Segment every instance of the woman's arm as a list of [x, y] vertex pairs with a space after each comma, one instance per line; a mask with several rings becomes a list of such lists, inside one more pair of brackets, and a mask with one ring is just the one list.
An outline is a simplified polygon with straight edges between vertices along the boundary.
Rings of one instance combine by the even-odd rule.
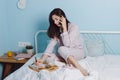
[[39, 65], [44, 63], [48, 57], [49, 55], [50, 57], [50, 53], [51, 54], [53, 50], [55, 45], [56, 45], [57, 41], [57, 40], [56, 36], [54, 39], [51, 39], [43, 55], [39, 60], [38, 58], [37, 62], [35, 61], [34, 63], [39, 66]]
[[49, 43], [45, 51], [44, 50], [44, 54], [51, 55], [49, 54], [53, 53], [54, 46], [57, 44], [57, 39], [56, 38], [52, 38]]
[[80, 38], [79, 27], [75, 25], [70, 23], [71, 24], [67, 27], [69, 27], [68, 31], [62, 33], [61, 36], [62, 36], [62, 40], [65, 46], [69, 47], [74, 44], [71, 43], [79, 44], [81, 44], [77, 42], [81, 39]]
[[62, 25], [61, 27], [63, 28], [63, 33], [61, 34], [62, 38], [62, 39], [64, 46], [70, 47], [72, 44], [73, 43], [76, 41], [77, 44], [79, 44], [79, 42], [75, 40], [78, 39], [79, 40], [80, 39], [79, 36], [80, 38], [79, 33], [80, 35], [79, 31], [79, 27], [71, 23], [68, 24], [68, 30], [67, 27], [66, 20], [62, 15], [60, 22]]

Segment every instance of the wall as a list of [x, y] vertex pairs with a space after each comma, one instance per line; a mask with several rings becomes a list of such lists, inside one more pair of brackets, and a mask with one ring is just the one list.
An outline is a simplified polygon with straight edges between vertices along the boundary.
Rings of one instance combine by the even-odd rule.
[[[8, 33], [7, 22], [7, 18], [6, 13], [7, 9], [6, 5], [6, 1], [4, 0], [5, 1], [0, 1], [0, 56], [6, 49], [4, 48], [8, 46], [7, 40], [8, 38], [7, 39], [8, 36], [7, 31]], [[4, 44], [4, 42], [5, 42], [5, 43]]]
[[[7, 30], [8, 30], [7, 27], [7, 18], [6, 13], [7, 9], [6, 4], [6, 0], [1, 1], [1, 0], [0, 1], [0, 57], [3, 53], [3, 52], [7, 50], [8, 42], [7, 43], [8, 38], [6, 37], [8, 37]], [[3, 69], [0, 63], [0, 80], [2, 75], [2, 69]]]
[[[120, 1], [116, 0], [90, 0], [82, 1], [84, 0], [79, 0], [73, 1], [75, 0], [68, 1], [70, 0], [61, 1], [51, 0], [53, 1], [43, 0], [44, 1], [36, 0], [25, 0], [27, 1], [26, 8], [23, 10], [18, 9], [16, 5], [18, 0], [15, 0], [11, 1], [7, 1], [7, 22], [7, 26], [5, 26], [8, 31], [5, 35], [7, 36], [8, 34], [8, 37], [7, 37], [9, 41], [6, 42], [10, 42], [9, 43], [7, 47], [9, 48], [7, 50], [12, 50], [16, 51], [19, 49], [18, 46], [18, 42], [21, 41], [28, 41], [32, 43], [34, 46], [34, 38], [35, 32], [39, 30], [40, 29], [47, 29], [49, 24], [48, 21], [48, 17], [49, 13], [53, 8], [58, 7], [62, 8], [66, 13], [67, 16], [70, 21], [79, 25], [81, 30], [115, 30], [119, 31], [120, 29], [120, 25], [119, 20], [120, 22], [120, 15], [119, 17], [120, 11], [120, 7], [118, 3], [120, 2]], [[4, 46], [3, 49], [5, 49], [6, 48]], [[6, 12], [3, 13], [5, 13], [4, 16], [6, 13]], [[5, 52], [6, 50], [4, 50], [4, 51]]]
[[[41, 29], [47, 29], [49, 24], [48, 21], [48, 16], [50, 11], [54, 8], [59, 7], [63, 9], [65, 11], [68, 18], [71, 22], [76, 23], [79, 27], [80, 25], [80, 30], [109, 30], [120, 31], [120, 8], [119, 4], [120, 2], [119, 0], [63, 0], [39, 0], [25, 0], [27, 1], [26, 8], [23, 10], [18, 9], [16, 5], [18, 0], [0, 0], [0, 55], [1, 55], [9, 50], [17, 51], [19, 50], [18, 43], [20, 41], [28, 41], [32, 43], [33, 46], [34, 44], [34, 38], [35, 32], [36, 32]], [[119, 43], [119, 39], [117, 36], [113, 42], [110, 42], [110, 46], [112, 46], [114, 50], [118, 52], [115, 53], [120, 53], [119, 49], [120, 45], [117, 43]]]

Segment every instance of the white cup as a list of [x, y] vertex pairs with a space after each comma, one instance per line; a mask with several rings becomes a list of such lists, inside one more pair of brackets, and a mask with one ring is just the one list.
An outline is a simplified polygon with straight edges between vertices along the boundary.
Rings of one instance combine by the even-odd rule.
[[27, 53], [29, 54], [33, 54], [33, 49], [27, 49]]

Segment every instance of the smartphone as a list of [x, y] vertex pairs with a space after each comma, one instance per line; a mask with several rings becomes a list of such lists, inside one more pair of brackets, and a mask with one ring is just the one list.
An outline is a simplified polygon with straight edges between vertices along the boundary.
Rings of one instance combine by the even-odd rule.
[[62, 23], [60, 22], [59, 21], [60, 27], [60, 33], [63, 33]]

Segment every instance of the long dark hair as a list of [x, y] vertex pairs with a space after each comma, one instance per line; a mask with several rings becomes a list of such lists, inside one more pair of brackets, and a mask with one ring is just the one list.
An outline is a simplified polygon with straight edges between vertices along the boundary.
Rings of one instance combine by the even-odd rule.
[[61, 37], [60, 36], [60, 28], [58, 27], [57, 26], [54, 22], [52, 18], [53, 15], [56, 15], [61, 17], [62, 15], [66, 20], [67, 30], [68, 28], [68, 23], [69, 23], [68, 19], [67, 19], [65, 14], [62, 9], [58, 8], [56, 8], [52, 10], [49, 16], [49, 25], [50, 23], [47, 33], [50, 38], [58, 37], [57, 38]]

